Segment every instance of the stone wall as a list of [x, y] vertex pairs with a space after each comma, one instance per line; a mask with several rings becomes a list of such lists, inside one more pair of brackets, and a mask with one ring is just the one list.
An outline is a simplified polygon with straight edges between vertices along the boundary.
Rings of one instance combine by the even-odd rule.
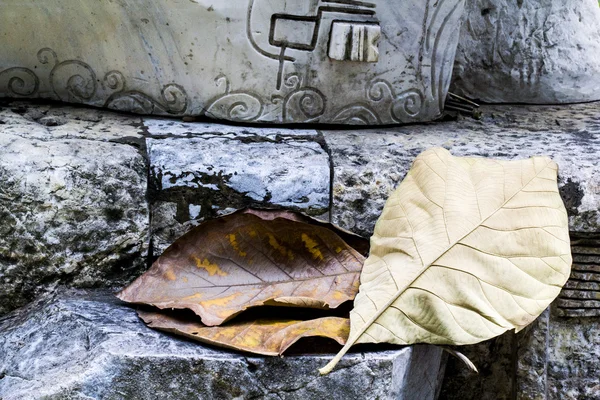
[[120, 288], [132, 279], [177, 237], [201, 221], [247, 206], [291, 208], [330, 221], [368, 237], [387, 197], [406, 174], [415, 156], [428, 147], [443, 146], [456, 155], [485, 156], [509, 159], [542, 154], [551, 156], [560, 166], [560, 190], [569, 211], [575, 258], [574, 274], [559, 299], [531, 328], [517, 335], [510, 333], [488, 342], [463, 348], [482, 371], [479, 375], [470, 374], [458, 361], [450, 360], [441, 399], [589, 399], [599, 397], [597, 357], [600, 347], [598, 305], [599, 288], [600, 176], [597, 165], [600, 153], [599, 103], [564, 107], [483, 107], [481, 120], [460, 117], [439, 123], [360, 131], [259, 129], [121, 115], [103, 111], [46, 104], [7, 102], [0, 104], [0, 277], [0, 315], [60, 286]]

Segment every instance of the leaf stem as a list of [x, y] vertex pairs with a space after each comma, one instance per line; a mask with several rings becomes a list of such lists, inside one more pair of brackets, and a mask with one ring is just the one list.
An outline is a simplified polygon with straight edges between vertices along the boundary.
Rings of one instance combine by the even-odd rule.
[[326, 375], [330, 373], [335, 367], [341, 359], [348, 351], [352, 346], [356, 340], [357, 339], [353, 340], [349, 340], [347, 343], [333, 359], [324, 367], [320, 369], [319, 370], [320, 374], [322, 375]]

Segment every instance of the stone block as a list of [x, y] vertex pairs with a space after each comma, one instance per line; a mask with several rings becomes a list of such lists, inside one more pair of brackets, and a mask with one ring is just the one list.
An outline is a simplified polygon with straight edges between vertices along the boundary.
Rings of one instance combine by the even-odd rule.
[[298, 210], [314, 216], [326, 215], [329, 209], [330, 172], [329, 157], [323, 145], [322, 136], [314, 130], [297, 130], [264, 128], [245, 128], [214, 124], [192, 124], [163, 120], [145, 120], [144, 124], [150, 136], [147, 141], [151, 181], [153, 188], [153, 245], [157, 255], [182, 234], [203, 220], [249, 206], [271, 208], [275, 207]]
[[41, 299], [27, 308], [20, 309], [0, 320], [0, 397], [5, 400], [30, 399], [136, 399], [140, 400], [169, 399], [287, 399], [363, 399], [434, 400], [439, 383], [442, 352], [437, 346], [418, 346], [379, 351], [349, 353], [332, 374], [320, 377], [317, 369], [325, 364], [332, 355], [324, 354], [302, 354], [308, 347], [296, 347], [296, 354], [279, 358], [258, 357], [207, 346], [150, 329], [136, 315], [135, 311], [118, 302], [109, 292], [97, 291], [68, 291], [58, 295]]
[[41, 98], [65, 101], [145, 114], [183, 116], [201, 116], [243, 122], [366, 124], [389, 124], [431, 120], [440, 116], [449, 84], [465, 0], [430, 0], [308, 1], [232, 0], [224, 2], [201, 0], [136, 0], [128, 3], [114, 2], [47, 0], [43, 8], [35, 0], [9, 0], [0, 3], [0, 97]]
[[600, 35], [600, 9], [596, 0], [537, 0], [523, 1], [501, 0], [468, 0], [466, 4], [465, 21], [462, 27], [453, 75], [452, 92], [490, 103], [519, 103], [552, 104], [600, 100], [600, 43], [597, 39]]
[[145, 265], [148, 247], [149, 210], [146, 200], [147, 176], [145, 159], [135, 146], [115, 141], [119, 135], [137, 132], [131, 119], [93, 110], [57, 110], [47, 106], [38, 107], [14, 104], [0, 111], [0, 315], [32, 300], [35, 296], [60, 284], [79, 286], [114, 286], [127, 281]]

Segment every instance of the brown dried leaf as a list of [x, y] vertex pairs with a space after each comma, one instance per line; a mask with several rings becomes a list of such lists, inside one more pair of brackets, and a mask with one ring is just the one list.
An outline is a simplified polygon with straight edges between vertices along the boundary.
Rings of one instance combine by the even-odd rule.
[[343, 345], [348, 338], [350, 326], [348, 318], [328, 317], [305, 321], [289, 320], [261, 320], [229, 323], [225, 326], [217, 327], [208, 327], [199, 322], [179, 318], [161, 313], [138, 311], [138, 315], [149, 327], [180, 335], [212, 345], [264, 355], [273, 356], [280, 355], [301, 338], [310, 337], [324, 337], [332, 339]]
[[358, 277], [365, 258], [342, 240], [337, 234], [326, 228], [282, 218], [269, 219], [248, 213], [235, 213], [228, 216], [206, 222], [177, 240], [155, 263], [151, 269], [118, 294], [119, 298], [126, 302], [151, 305], [163, 309], [190, 309], [202, 318], [202, 322], [209, 326], [219, 325], [250, 307], [265, 305], [283, 305], [316, 308], [334, 308], [356, 296], [359, 283]]
[[265, 220], [271, 220], [277, 218], [283, 218], [295, 221], [323, 227], [331, 230], [343, 239], [348, 244], [364, 256], [368, 255], [370, 247], [370, 241], [352, 232], [331, 223], [325, 222], [303, 214], [286, 210], [271, 210], [247, 208], [236, 212], [253, 214], [258, 216]]

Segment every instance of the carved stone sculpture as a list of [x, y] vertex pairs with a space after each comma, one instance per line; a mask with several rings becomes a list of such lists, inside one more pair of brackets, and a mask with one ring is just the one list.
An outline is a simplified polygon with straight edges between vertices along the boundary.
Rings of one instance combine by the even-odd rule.
[[527, 1], [501, 0], [468, 0], [454, 70], [453, 92], [487, 102], [494, 102], [551, 104], [581, 102], [600, 100], [600, 9], [597, 0], [531, 0]]
[[181, 116], [201, 116], [245, 122], [361, 124], [377, 125], [431, 120], [441, 114], [452, 70], [464, 0], [278, 0], [140, 0], [124, 1], [4, 0], [0, 4], [0, 97], [45, 98], [146, 114]]

